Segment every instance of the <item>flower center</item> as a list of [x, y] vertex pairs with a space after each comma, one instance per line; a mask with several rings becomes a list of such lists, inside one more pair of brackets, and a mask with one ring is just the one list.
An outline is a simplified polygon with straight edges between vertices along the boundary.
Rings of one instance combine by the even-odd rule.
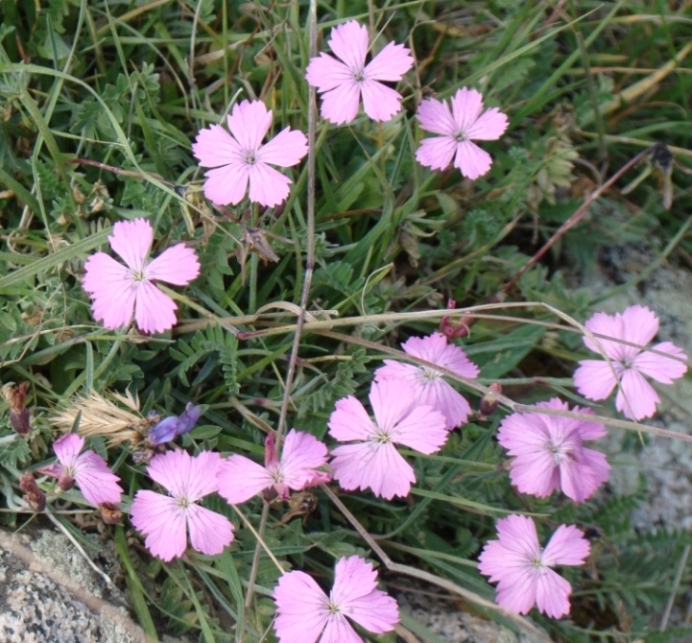
[[360, 68], [353, 71], [354, 80], [359, 83], [363, 82], [366, 79], [363, 68]]
[[177, 503], [180, 508], [185, 510], [189, 508], [189, 506], [195, 503], [190, 502], [188, 498], [184, 497], [175, 498]]
[[529, 565], [533, 570], [537, 571], [545, 567], [545, 565], [542, 560], [542, 547], [540, 552], [536, 555], [529, 561]]
[[422, 367], [422, 371], [423, 379], [431, 382], [437, 380], [441, 377], [441, 373], [440, 373], [434, 369], [427, 367]]
[[244, 163], [248, 165], [253, 165], [255, 164], [257, 160], [256, 153], [254, 150], [248, 150], [250, 151], [245, 151], [243, 158]]
[[284, 480], [284, 476], [279, 463], [272, 463], [266, 467], [272, 479], [275, 484], [281, 484]]
[[327, 608], [331, 616], [332, 615], [336, 615], [340, 613], [341, 612], [341, 608], [333, 602], [334, 601], [330, 598], [327, 604]]
[[143, 269], [133, 270], [131, 271], [131, 275], [133, 282], [139, 283], [143, 282], [147, 280], [146, 277], [144, 269], [142, 268]]
[[392, 439], [389, 432], [384, 429], [378, 427], [377, 430], [373, 436], [372, 440], [379, 444], [388, 444], [392, 442]]
[[547, 442], [546, 447], [547, 451], [552, 454], [555, 464], [559, 466], [562, 462], [571, 460], [571, 447], [555, 442]]
[[454, 135], [454, 139], [459, 143], [469, 140], [467, 135], [464, 131], [459, 131]]

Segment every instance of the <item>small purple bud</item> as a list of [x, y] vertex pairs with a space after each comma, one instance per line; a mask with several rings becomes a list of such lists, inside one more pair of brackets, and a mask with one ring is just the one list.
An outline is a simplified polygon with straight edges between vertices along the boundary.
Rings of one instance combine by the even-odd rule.
[[175, 416], [169, 416], [157, 423], [149, 432], [147, 436], [147, 441], [150, 445], [155, 446], [168, 442], [175, 438], [178, 433], [179, 426], [182, 420]]
[[190, 401], [187, 405], [185, 410], [179, 419], [179, 423], [176, 432], [177, 436], [187, 433], [193, 429], [201, 415], [201, 406], [195, 406]]

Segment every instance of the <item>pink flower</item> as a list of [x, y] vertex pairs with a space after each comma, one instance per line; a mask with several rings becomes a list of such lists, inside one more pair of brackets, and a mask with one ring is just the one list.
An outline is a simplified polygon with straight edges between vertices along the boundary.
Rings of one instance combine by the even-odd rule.
[[569, 613], [571, 585], [550, 568], [556, 565], [578, 566], [583, 564], [590, 551], [590, 546], [580, 530], [573, 526], [561, 525], [553, 535], [545, 549], [540, 547], [534, 521], [527, 516], [511, 515], [497, 521], [498, 540], [489, 541], [480, 554], [478, 569], [493, 582], [498, 581], [496, 600], [499, 605], [519, 614], [527, 614], [535, 603], [541, 613], [557, 619]]
[[[583, 441], [600, 439], [607, 433], [603, 424], [564, 417], [535, 413], [512, 413], [501, 422], [498, 433], [498, 441], [514, 457], [511, 463], [510, 479], [520, 492], [546, 497], [554, 491], [560, 491], [576, 502], [583, 502], [594, 493], [599, 486], [608, 480], [610, 468], [603, 453], [582, 446]], [[554, 398], [546, 402], [537, 403], [536, 407], [569, 410], [568, 404]], [[591, 414], [591, 409], [575, 407], [574, 412]]]
[[373, 383], [369, 397], [376, 421], [371, 420], [362, 404], [353, 395], [338, 400], [328, 423], [330, 436], [340, 441], [358, 440], [358, 442], [337, 447], [331, 451], [335, 457], [331, 464], [335, 471], [334, 477], [344, 489], [350, 490], [371, 488], [374, 494], [390, 500], [395, 496], [406, 496], [415, 478], [413, 469], [398, 452], [394, 445], [401, 444], [425, 454], [430, 454], [440, 449], [447, 439], [444, 416], [429, 405], [419, 405], [411, 387], [404, 381], [386, 380]]
[[384, 592], [376, 588], [377, 574], [372, 565], [357, 555], [342, 558], [336, 563], [334, 585], [328, 597], [310, 576], [300, 571], [293, 571], [285, 574], [280, 578], [274, 593], [277, 609], [277, 615], [274, 625], [280, 643], [314, 643], [321, 636], [320, 643], [364, 643], [345, 617], [348, 617], [365, 629], [376, 634], [391, 631], [399, 620], [397, 602]]
[[672, 356], [672, 358], [618, 342], [622, 340], [645, 347], [658, 333], [659, 319], [649, 308], [638, 305], [629, 306], [622, 314], [595, 313], [584, 325], [592, 333], [614, 338], [610, 340], [597, 337], [595, 342], [587, 336], [583, 338], [585, 345], [591, 350], [605, 355], [610, 361], [592, 360], [582, 360], [574, 376], [574, 383], [579, 392], [587, 398], [598, 401], [607, 398], [615, 386], [620, 386], [616, 398], [616, 408], [629, 418], [636, 420], [653, 416], [660, 399], [651, 385], [644, 379], [645, 375], [661, 383], [670, 384], [676, 379], [682, 377], [687, 370], [686, 364], [678, 359], [686, 360], [687, 356], [684, 351], [670, 342], [657, 343], [652, 349]]
[[198, 276], [200, 268], [195, 252], [181, 244], [170, 247], [154, 260], [148, 262], [147, 257], [153, 241], [153, 229], [149, 221], [139, 219], [115, 223], [109, 242], [112, 250], [125, 261], [125, 267], [103, 252], [94, 253], [86, 262], [83, 287], [93, 298], [92, 308], [95, 320], [102, 320], [106, 328], [114, 329], [130, 324], [134, 315], [138, 328], [145, 333], [162, 332], [171, 328], [176, 322], [175, 311], [178, 307], [171, 298], [159, 290], [153, 282], [158, 281], [180, 286], [185, 285]]
[[261, 101], [244, 101], [234, 105], [231, 115], [226, 118], [230, 134], [221, 125], [214, 125], [200, 131], [192, 147], [194, 155], [200, 160], [200, 166], [214, 168], [205, 173], [204, 193], [209, 200], [220, 205], [237, 204], [244, 198], [249, 182], [249, 200], [268, 207], [279, 205], [288, 197], [291, 180], [270, 166], [290, 167], [297, 164], [308, 153], [307, 140], [304, 134], [287, 127], [266, 144], [262, 145], [262, 141], [271, 127], [273, 115]]
[[288, 498], [290, 489], [296, 490], [330, 481], [330, 476], [315, 469], [327, 463], [328, 454], [327, 447], [312, 435], [292, 429], [286, 437], [281, 456], [281, 460], [277, 459], [273, 435], [268, 435], [265, 442], [265, 466], [262, 466], [243, 456], [235, 454], [223, 461], [218, 473], [219, 494], [232, 504], [236, 504], [244, 502], [263, 490], [273, 487], [281, 499]]
[[350, 123], [356, 117], [359, 101], [362, 93], [364, 110], [369, 117], [377, 121], [389, 121], [401, 108], [401, 95], [378, 81], [398, 82], [413, 65], [413, 60], [408, 49], [402, 45], [390, 43], [365, 66], [365, 61], [368, 48], [368, 29], [353, 20], [332, 29], [329, 44], [333, 52], [339, 60], [323, 53], [311, 60], [306, 71], [306, 78], [309, 84], [317, 88], [322, 95], [321, 113], [324, 118], [335, 124]]
[[200, 506], [197, 501], [218, 490], [217, 473], [221, 463], [221, 456], [216, 452], [204, 451], [193, 457], [183, 450], [172, 450], [154, 457], [148, 467], [148, 475], [156, 482], [168, 490], [171, 495], [165, 495], [148, 490], [140, 490], [136, 493], [130, 511], [131, 521], [138, 530], [147, 536], [145, 543], [152, 554], [166, 561], [183, 555], [187, 547], [187, 534], [188, 528], [193, 549], [209, 555], [220, 554], [233, 539], [233, 525], [225, 516]]
[[58, 479], [58, 486], [64, 490], [69, 490], [76, 483], [86, 500], [96, 506], [105, 503], [116, 504], [120, 502], [123, 489], [116, 483], [121, 479], [112, 472], [103, 458], [90, 449], [80, 454], [86, 440], [77, 434], [72, 433], [63, 436], [53, 444], [53, 449], [58, 459], [56, 463], [41, 469], [40, 472]]
[[[393, 380], [407, 380], [412, 386], [418, 404], [429, 405], [446, 417], [446, 428], [450, 430], [466, 422], [472, 409], [466, 399], [444, 380], [442, 374], [432, 368], [413, 365], [391, 360], [384, 360], [385, 365], [375, 371], [376, 381]], [[437, 332], [427, 337], [410, 337], [402, 346], [405, 353], [438, 365], [466, 378], [476, 378], [479, 372], [478, 367], [469, 360], [463, 350], [455, 345], [448, 343], [446, 337]]]
[[417, 162], [434, 170], [445, 170], [454, 158], [454, 167], [460, 168], [462, 175], [474, 180], [488, 172], [492, 163], [490, 155], [471, 141], [476, 140], [494, 140], [499, 138], [508, 126], [507, 116], [496, 108], [492, 108], [483, 112], [483, 96], [477, 90], [464, 88], [458, 90], [451, 100], [451, 112], [446, 102], [430, 98], [421, 102], [417, 115], [422, 129], [442, 136], [423, 139], [416, 153]]

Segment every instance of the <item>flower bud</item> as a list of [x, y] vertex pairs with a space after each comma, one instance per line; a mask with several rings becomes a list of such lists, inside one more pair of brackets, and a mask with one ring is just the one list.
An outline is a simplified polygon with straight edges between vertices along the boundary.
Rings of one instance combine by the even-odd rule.
[[499, 401], [496, 396], [496, 394], [502, 394], [502, 386], [498, 383], [494, 383], [489, 386], [490, 391], [481, 398], [479, 410], [482, 417], [487, 417], [493, 414], [499, 405]]
[[122, 516], [122, 512], [115, 504], [111, 503], [100, 503], [99, 508], [101, 513], [101, 517], [104, 523], [110, 525], [119, 524], [121, 520]]
[[15, 431], [20, 435], [24, 436], [28, 435], [31, 430], [30, 421], [30, 413], [25, 405], [27, 390], [28, 392], [29, 382], [23, 382], [17, 386], [13, 382], [9, 382], [2, 387], [2, 393], [3, 397], [9, 405], [10, 409], [9, 414], [9, 421]]
[[19, 479], [19, 486], [21, 490], [25, 492], [23, 499], [26, 504], [34, 511], [38, 513], [45, 511], [46, 501], [46, 497], [43, 491], [37, 485], [32, 473], [27, 472]]

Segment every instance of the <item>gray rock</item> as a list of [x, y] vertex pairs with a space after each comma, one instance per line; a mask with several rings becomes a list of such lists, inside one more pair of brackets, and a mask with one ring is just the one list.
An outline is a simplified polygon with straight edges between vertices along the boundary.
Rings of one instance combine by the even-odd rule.
[[124, 604], [124, 599], [114, 587], [109, 585], [93, 571], [87, 562], [64, 535], [50, 530], [37, 530], [31, 535], [21, 534], [15, 535], [6, 530], [0, 530], [0, 642], [5, 643], [143, 643], [148, 640], [141, 628], [130, 619]]

